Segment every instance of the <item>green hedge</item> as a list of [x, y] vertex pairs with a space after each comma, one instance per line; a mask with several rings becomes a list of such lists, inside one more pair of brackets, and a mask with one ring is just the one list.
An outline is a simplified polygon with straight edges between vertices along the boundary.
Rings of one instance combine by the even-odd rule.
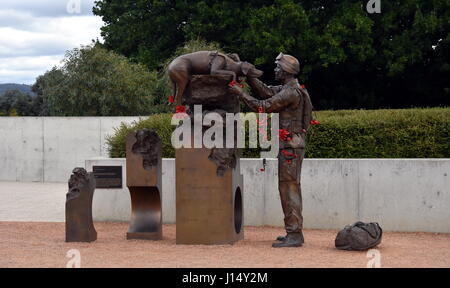
[[[321, 124], [313, 127], [308, 131], [307, 150], [306, 157], [311, 158], [450, 158], [450, 108], [432, 108], [428, 109], [376, 110], [354, 110], [322, 111], [316, 112], [316, 118]], [[171, 114], [159, 114], [130, 125], [123, 124], [117, 129], [115, 134], [107, 139], [111, 158], [125, 157], [125, 137], [129, 132], [144, 128], [154, 129], [161, 136], [163, 143], [163, 157], [174, 158], [175, 152], [169, 140], [174, 127], [170, 125]], [[244, 149], [243, 157], [250, 158], [259, 157], [259, 149]]]

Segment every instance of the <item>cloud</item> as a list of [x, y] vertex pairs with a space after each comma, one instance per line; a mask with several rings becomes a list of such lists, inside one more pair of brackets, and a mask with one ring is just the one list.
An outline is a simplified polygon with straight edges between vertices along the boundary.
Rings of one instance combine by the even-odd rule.
[[2, 0], [0, 4], [1, 4], [0, 9], [5, 10], [26, 11], [33, 15], [37, 17], [52, 17], [71, 16], [88, 15], [92, 15], [92, 8], [94, 5], [95, 0]]
[[102, 23], [100, 18], [92, 16], [82, 16], [78, 17], [42, 18], [33, 20], [33, 29], [24, 30], [11, 27], [0, 27], [0, 59], [4, 58], [24, 56], [37, 56], [63, 54], [67, 50], [77, 47], [81, 44], [89, 44], [91, 40], [100, 37], [99, 33]]
[[63, 55], [56, 55], [54, 56], [48, 56], [16, 57], [1, 59], [0, 64], [0, 79], [2, 79], [1, 83], [19, 83], [30, 84], [34, 83], [36, 77], [46, 71], [51, 69], [53, 67], [60, 64]]
[[92, 8], [94, 0], [80, 0], [80, 13], [71, 14], [67, 12], [67, 5], [71, 0], [2, 0], [0, 7], [0, 83], [19, 83], [32, 84], [36, 77], [44, 73], [62, 60], [66, 51], [84, 45], [90, 44], [92, 40], [99, 39], [101, 42], [100, 28], [103, 24], [100, 17], [92, 15]]

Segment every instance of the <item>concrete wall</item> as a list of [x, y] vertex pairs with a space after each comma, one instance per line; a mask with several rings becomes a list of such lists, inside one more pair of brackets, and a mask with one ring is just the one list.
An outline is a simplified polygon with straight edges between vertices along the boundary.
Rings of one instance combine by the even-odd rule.
[[119, 127], [121, 122], [130, 123], [140, 118], [138, 117], [0, 117], [0, 181], [53, 182], [66, 182], [73, 167], [83, 166], [86, 159], [99, 156], [108, 157], [105, 143], [106, 136], [113, 133], [115, 127]]
[[[387, 231], [416, 231], [450, 233], [450, 159], [305, 159], [302, 170], [303, 211], [305, 228], [326, 229], [340, 229], [356, 221], [378, 222]], [[278, 190], [278, 172], [276, 159], [268, 159], [265, 172], [260, 171], [262, 159], [241, 159], [241, 170], [244, 177], [244, 188], [243, 192], [245, 225], [258, 226], [262, 225], [283, 226], [283, 217]], [[93, 211], [95, 221], [128, 221], [130, 216], [130, 197], [124, 181], [124, 188], [115, 190], [97, 189], [94, 196]], [[162, 205], [164, 223], [175, 223], [175, 159], [163, 159]], [[94, 165], [110, 165], [125, 166], [125, 159], [91, 159], [86, 161], [86, 169], [91, 172]], [[124, 168], [124, 180], [126, 177]]]

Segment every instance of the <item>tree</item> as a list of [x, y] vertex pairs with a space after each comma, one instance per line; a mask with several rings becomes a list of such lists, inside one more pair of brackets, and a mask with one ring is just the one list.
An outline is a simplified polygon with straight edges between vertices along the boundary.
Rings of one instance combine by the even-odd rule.
[[32, 105], [32, 99], [30, 95], [28, 94], [20, 93], [16, 98], [13, 104], [13, 109], [15, 109], [20, 116], [35, 116], [33, 112]]
[[32, 109], [32, 99], [30, 95], [24, 93], [19, 90], [7, 90], [0, 98], [0, 114], [4, 115], [17, 116], [34, 116]]
[[54, 75], [61, 72], [55, 68], [51, 69], [53, 70], [48, 71], [43, 75], [38, 76], [35, 82], [30, 89], [37, 95], [33, 99], [32, 103], [32, 107], [33, 111], [36, 116], [50, 116], [49, 108], [48, 105], [48, 101], [45, 101], [43, 93], [44, 87], [48, 89], [49, 85], [57, 85], [58, 81], [52, 80]]
[[184, 34], [182, 30], [183, 22], [186, 21], [189, 14], [191, 1], [177, 0], [131, 0], [111, 1], [97, 1], [93, 10], [94, 14], [101, 16], [106, 25], [102, 29], [102, 36], [107, 39], [105, 42], [105, 47], [120, 53], [131, 59], [141, 63], [147, 64], [151, 70], [157, 68], [159, 64], [172, 55], [176, 47], [185, 41]]
[[0, 111], [4, 114], [9, 114], [9, 112], [13, 107], [14, 100], [17, 95], [22, 92], [15, 90], [8, 90], [10, 91], [6, 91], [4, 94], [0, 96]]
[[369, 108], [450, 105], [448, 80], [450, 75], [450, 20], [450, 0], [434, 0], [382, 1], [382, 14], [369, 14], [366, 10], [367, 1], [355, 0], [254, 0], [244, 1], [228, 0], [224, 1], [212, 0], [105, 0], [96, 2], [94, 13], [102, 17], [105, 23], [101, 30], [105, 41], [104, 46], [147, 66], [152, 69], [162, 69], [163, 63], [186, 41], [200, 37], [209, 42], [217, 42], [227, 52], [239, 53], [242, 59], [253, 62], [266, 72], [264, 81], [273, 80], [274, 57], [281, 51], [295, 56], [300, 59], [302, 70], [301, 81], [306, 84], [311, 92], [316, 108]]
[[61, 67], [55, 67], [38, 78], [33, 87], [33, 91], [42, 96], [42, 102], [49, 115], [56, 116], [99, 116], [146, 115], [151, 111], [154, 100], [154, 84], [157, 79], [156, 72], [150, 72], [143, 65], [131, 63], [124, 57], [97, 46], [87, 46], [79, 49], [77, 48], [67, 52]]

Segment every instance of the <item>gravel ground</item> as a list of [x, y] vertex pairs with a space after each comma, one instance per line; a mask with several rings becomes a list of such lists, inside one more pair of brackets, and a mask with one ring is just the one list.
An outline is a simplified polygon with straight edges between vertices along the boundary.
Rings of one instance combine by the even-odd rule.
[[[65, 243], [65, 223], [7, 222], [0, 222], [0, 267], [65, 267], [69, 259], [65, 254], [71, 249], [79, 249], [81, 256], [81, 267], [354, 267], [365, 268], [369, 259], [366, 252], [341, 251], [334, 248], [334, 241], [337, 230], [304, 230], [306, 244], [300, 248], [287, 248], [277, 249], [271, 248], [272, 239], [284, 233], [282, 228], [268, 227], [245, 227], [245, 239], [233, 245], [204, 246], [200, 245], [175, 245], [175, 225], [164, 225], [163, 229], [164, 237], [163, 241], [125, 240], [128, 223], [94, 223], [98, 234], [97, 242], [90, 243]], [[388, 233], [383, 234], [383, 242], [376, 248], [380, 251], [382, 267], [450, 267], [450, 234], [416, 233]]]

